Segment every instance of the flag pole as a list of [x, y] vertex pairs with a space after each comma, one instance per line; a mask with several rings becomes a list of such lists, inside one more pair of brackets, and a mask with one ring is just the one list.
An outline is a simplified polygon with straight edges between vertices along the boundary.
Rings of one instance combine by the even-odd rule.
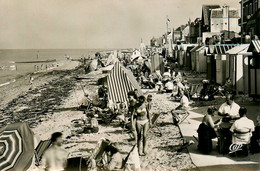
[[166, 30], [167, 28], [166, 33], [166, 45], [168, 42], [167, 38], [168, 36], [168, 16], [167, 14], [166, 23]]

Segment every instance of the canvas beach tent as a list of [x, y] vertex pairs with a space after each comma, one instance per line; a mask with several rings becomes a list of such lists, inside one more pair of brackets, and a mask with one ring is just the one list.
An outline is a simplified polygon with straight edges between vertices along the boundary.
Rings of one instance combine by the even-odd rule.
[[0, 170], [2, 171], [9, 170], [16, 171], [27, 170], [31, 165], [33, 161], [34, 151], [34, 138], [33, 133], [29, 127], [26, 123], [13, 123], [15, 124], [10, 124], [0, 129]]
[[138, 90], [138, 95], [142, 95], [142, 91], [132, 72], [124, 67], [118, 62], [116, 62], [112, 70], [110, 72], [107, 78], [108, 88], [108, 97], [110, 101], [111, 99], [113, 103], [120, 102], [126, 102], [128, 98], [128, 92], [133, 90], [136, 89]]
[[130, 58], [131, 62], [132, 61], [137, 58], [142, 56], [140, 51], [138, 50], [134, 50]]
[[118, 62], [118, 57], [117, 59], [118, 54], [116, 50], [114, 52], [113, 50], [113, 54], [112, 52], [108, 57], [106, 64], [106, 66], [113, 64], [116, 64], [114, 63]]
[[157, 53], [155, 53], [155, 54], [151, 56], [151, 72], [155, 72], [156, 70], [160, 70], [162, 74], [163, 72], [164, 74], [164, 64], [163, 57], [162, 57]]

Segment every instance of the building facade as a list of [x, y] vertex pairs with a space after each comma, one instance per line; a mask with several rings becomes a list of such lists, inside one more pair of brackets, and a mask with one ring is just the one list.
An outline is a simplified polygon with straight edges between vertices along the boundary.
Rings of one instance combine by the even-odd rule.
[[240, 32], [240, 26], [238, 25], [239, 15], [239, 10], [237, 9], [231, 8], [228, 6], [223, 6], [222, 8], [212, 9], [211, 12], [211, 18], [210, 16], [211, 23], [210, 32], [217, 33], [224, 31], [226, 31], [238, 33]]
[[250, 36], [251, 39], [256, 39], [256, 37], [260, 38], [260, 0], [242, 0], [240, 1], [241, 9], [241, 19], [239, 20], [239, 24], [241, 27], [241, 33], [243, 37], [248, 36]]

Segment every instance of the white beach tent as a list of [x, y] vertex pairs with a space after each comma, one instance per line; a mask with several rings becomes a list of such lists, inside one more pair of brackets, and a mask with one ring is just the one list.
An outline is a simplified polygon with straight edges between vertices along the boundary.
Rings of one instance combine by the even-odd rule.
[[118, 54], [116, 50], [114, 52], [109, 55], [106, 63], [106, 66], [113, 64], [115, 64], [118, 60], [117, 56]]

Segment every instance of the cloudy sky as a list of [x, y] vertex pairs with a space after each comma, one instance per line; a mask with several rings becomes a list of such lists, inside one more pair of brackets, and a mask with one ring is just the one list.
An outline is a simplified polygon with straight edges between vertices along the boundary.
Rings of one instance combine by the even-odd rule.
[[222, 5], [226, 4], [239, 9], [239, 0], [147, 0], [0, 0], [0, 49], [29, 49], [40, 48], [44, 49], [53, 48], [130, 48], [139, 46], [141, 39], [147, 44], [153, 36], [157, 37], [163, 34], [166, 30], [166, 15], [171, 21], [168, 26], [171, 28], [177, 28], [179, 25], [184, 24], [191, 18], [191, 20], [201, 16], [201, 8], [202, 4], [217, 4]]

